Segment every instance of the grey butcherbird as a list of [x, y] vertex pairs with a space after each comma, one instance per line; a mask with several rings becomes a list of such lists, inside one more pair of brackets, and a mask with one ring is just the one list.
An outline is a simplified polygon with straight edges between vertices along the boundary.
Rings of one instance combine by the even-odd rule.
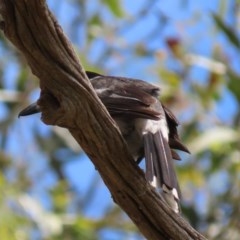
[[[173, 149], [181, 150], [189, 153], [188, 149], [181, 143], [177, 131], [178, 121], [169, 109], [164, 106], [159, 100], [160, 95], [160, 91], [159, 87], [140, 80], [121, 77], [106, 76], [91, 72], [86, 72], [97, 94], [117, 124], [122, 134], [135, 161], [138, 163], [145, 157], [146, 165], [146, 178], [150, 183], [160, 194], [171, 208], [177, 213], [180, 211], [179, 202], [181, 195], [173, 163], [173, 159], [180, 160], [180, 157]], [[36, 102], [19, 112], [19, 116], [24, 116], [40, 112], [40, 109]]]

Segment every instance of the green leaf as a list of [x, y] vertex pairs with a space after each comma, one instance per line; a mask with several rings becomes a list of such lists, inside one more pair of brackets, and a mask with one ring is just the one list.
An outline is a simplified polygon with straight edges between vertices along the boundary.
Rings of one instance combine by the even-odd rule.
[[103, 2], [111, 11], [114, 15], [118, 17], [122, 17], [123, 15], [123, 10], [120, 4], [120, 1], [116, 0], [103, 0]]
[[235, 45], [239, 50], [240, 48], [240, 41], [233, 29], [229, 28], [231, 27], [227, 25], [219, 15], [213, 13], [212, 15], [215, 22], [218, 28], [224, 32], [231, 43]]
[[175, 72], [164, 69], [160, 69], [159, 72], [162, 82], [163, 81], [170, 85], [172, 87], [176, 87], [178, 88], [181, 82], [180, 76], [177, 74]]
[[190, 143], [186, 144], [192, 153], [197, 154], [202, 152], [206, 150], [215, 148], [216, 146], [220, 147], [224, 145], [224, 144], [228, 144], [237, 141], [239, 138], [239, 133], [230, 128], [224, 127], [216, 127], [207, 131], [202, 134], [197, 138]]
[[22, 91], [24, 91], [25, 87], [25, 85], [27, 78], [29, 74], [28, 70], [26, 70], [28, 69], [23, 67], [20, 72], [17, 80], [17, 90]]
[[228, 83], [228, 87], [230, 91], [234, 94], [238, 101], [239, 103], [240, 101], [240, 76], [238, 74], [231, 70], [229, 70], [228, 73], [229, 80]]
[[99, 25], [97, 26], [101, 25], [101, 19], [99, 15], [97, 14], [96, 14], [90, 18], [88, 22], [88, 26], [89, 24], [90, 26], [93, 25]]

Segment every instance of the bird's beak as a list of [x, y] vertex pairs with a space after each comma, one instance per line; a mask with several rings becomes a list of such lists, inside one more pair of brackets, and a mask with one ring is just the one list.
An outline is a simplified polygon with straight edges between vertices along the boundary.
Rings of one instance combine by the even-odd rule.
[[33, 103], [21, 111], [18, 115], [18, 117], [32, 115], [32, 114], [39, 113], [40, 111], [39, 105], [38, 105], [36, 101], [35, 103]]

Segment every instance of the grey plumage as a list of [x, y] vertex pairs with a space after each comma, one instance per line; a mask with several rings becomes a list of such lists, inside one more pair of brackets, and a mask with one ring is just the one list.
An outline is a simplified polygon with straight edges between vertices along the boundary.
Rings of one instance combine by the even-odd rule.
[[[168, 204], [175, 212], [179, 212], [179, 202], [181, 193], [178, 184], [177, 178], [173, 164], [173, 159], [180, 160], [180, 156], [173, 150], [176, 149], [187, 152], [188, 150], [180, 141], [177, 130], [178, 122], [172, 112], [159, 102], [160, 91], [159, 87], [140, 80], [120, 77], [106, 76], [91, 72], [86, 72], [98, 96], [106, 107], [110, 114], [117, 124], [128, 146], [130, 153], [138, 164], [145, 156], [146, 164], [146, 178], [163, 197]], [[23, 116], [35, 113], [39, 111], [37, 104], [28, 107], [20, 112], [19, 116]]]

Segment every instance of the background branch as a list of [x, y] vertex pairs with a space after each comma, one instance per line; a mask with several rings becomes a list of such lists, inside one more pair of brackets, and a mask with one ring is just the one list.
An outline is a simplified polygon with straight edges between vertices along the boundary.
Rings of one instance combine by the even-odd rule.
[[75, 54], [71, 45], [64, 35], [60, 27], [53, 16], [47, 8], [45, 1], [41, 0], [28, 0], [24, 1], [0, 0], [0, 6], [1, 14], [3, 19], [1, 26], [6, 36], [22, 53], [25, 57], [34, 74], [40, 79], [41, 95], [39, 102], [42, 108], [42, 119], [44, 123], [51, 125], [56, 125], [67, 128], [92, 161], [111, 193], [114, 200], [129, 216], [147, 239], [206, 239], [196, 231], [180, 216], [176, 214], [164, 204], [158, 196], [146, 181], [142, 172], [135, 164], [127, 149], [122, 137], [114, 123], [104, 107], [97, 97], [88, 80]]

